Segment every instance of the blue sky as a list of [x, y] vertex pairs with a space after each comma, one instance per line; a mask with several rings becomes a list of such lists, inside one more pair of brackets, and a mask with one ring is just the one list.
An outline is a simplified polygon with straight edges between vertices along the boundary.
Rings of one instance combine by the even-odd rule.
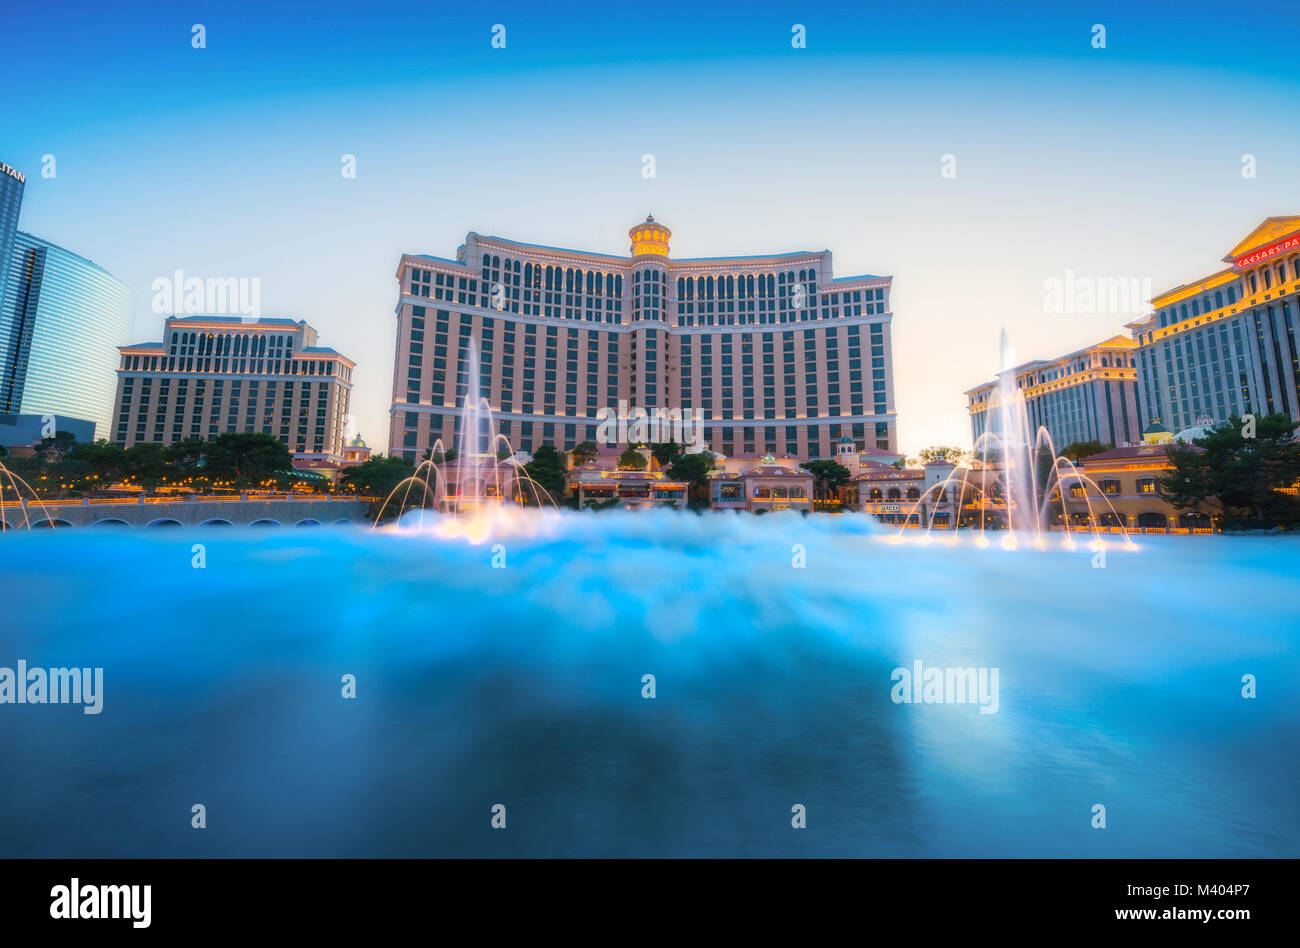
[[[253, 4], [226, 1], [107, 10], [97, 3], [11, 7], [0, 40], [0, 159], [29, 174], [21, 226], [95, 260], [133, 286], [139, 297], [136, 342], [159, 337], [149, 284], [179, 267], [189, 275], [261, 278], [263, 313], [307, 319], [329, 344], [358, 361], [353, 409], [362, 435], [383, 451], [391, 386], [396, 263], [403, 250], [451, 257], [470, 229], [546, 244], [624, 254], [627, 228], [650, 209], [673, 229], [675, 257], [831, 248], [838, 274], [893, 273], [895, 360], [902, 448], [970, 441], [962, 392], [998, 370], [998, 331], [1005, 325], [1019, 359], [1054, 356], [1121, 332], [1129, 314], [1055, 315], [1044, 312], [1044, 281], [1066, 276], [1146, 279], [1157, 292], [1213, 271], [1229, 248], [1265, 216], [1300, 213], [1299, 47], [1294, 9], [1278, 5], [946, 3], [370, 4]], [[807, 49], [790, 48], [793, 23], [807, 26]], [[207, 49], [190, 47], [192, 24], [205, 24]], [[357, 178], [340, 177], [341, 155], [356, 155]], [[43, 154], [56, 156], [57, 178], [39, 176]], [[491, 48], [491, 27], [506, 25], [506, 49]], [[1092, 48], [1092, 24], [1106, 26], [1106, 49]], [[656, 178], [641, 177], [644, 153], [656, 155]], [[942, 155], [955, 155], [956, 177], [940, 176]], [[1255, 155], [1256, 177], [1242, 178], [1242, 155]]]

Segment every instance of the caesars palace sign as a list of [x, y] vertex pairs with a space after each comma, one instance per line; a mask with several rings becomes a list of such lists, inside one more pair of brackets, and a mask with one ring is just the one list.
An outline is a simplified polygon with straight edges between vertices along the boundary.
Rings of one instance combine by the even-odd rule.
[[1300, 234], [1293, 234], [1243, 256], [1234, 259], [1234, 268], [1240, 270], [1261, 263], [1277, 255], [1300, 248]]

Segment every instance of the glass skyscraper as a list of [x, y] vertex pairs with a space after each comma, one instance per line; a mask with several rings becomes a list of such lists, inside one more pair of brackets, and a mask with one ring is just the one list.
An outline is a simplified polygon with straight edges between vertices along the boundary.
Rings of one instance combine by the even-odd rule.
[[[4, 301], [8, 270], [7, 261], [9, 260], [17, 230], [17, 226], [25, 185], [25, 175], [6, 164], [0, 163], [0, 301]], [[0, 333], [4, 332], [4, 325], [0, 321]], [[4, 343], [4, 337], [0, 335], [0, 343]]]
[[[96, 437], [111, 437], [111, 421], [120, 347], [129, 341], [135, 310], [134, 291], [95, 263], [49, 242], [15, 229], [23, 182], [7, 165], [0, 170], [0, 215], [0, 367], [0, 414], [58, 415], [94, 422]], [[17, 181], [17, 188], [3, 181]]]

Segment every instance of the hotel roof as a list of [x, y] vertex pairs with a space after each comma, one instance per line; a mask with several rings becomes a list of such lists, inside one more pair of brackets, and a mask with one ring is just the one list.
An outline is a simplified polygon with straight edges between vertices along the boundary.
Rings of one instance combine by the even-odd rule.
[[277, 325], [297, 327], [304, 324], [306, 320], [296, 320], [280, 317], [264, 317], [255, 318], [251, 317], [216, 315], [203, 315], [173, 315], [166, 318], [170, 320], [182, 322], [194, 321], [254, 325]]
[[793, 477], [810, 480], [815, 477], [810, 471], [792, 468], [777, 464], [765, 464], [741, 472], [738, 476], [743, 478], [758, 477], [777, 477], [788, 478]]
[[472, 237], [484, 241], [490, 241], [508, 245], [531, 248], [537, 250], [614, 260], [624, 263], [630, 261], [631, 257], [545, 245], [531, 243], [493, 235], [481, 235], [471, 232], [466, 239]]
[[888, 481], [895, 480], [904, 481], [924, 479], [924, 471], [916, 469], [896, 469], [884, 464], [879, 470], [869, 470], [858, 473], [849, 479], [853, 481]]
[[[1233, 281], [1238, 274], [1234, 261], [1249, 251], [1300, 231], [1300, 215], [1270, 216], [1255, 227], [1221, 259], [1231, 265], [1201, 279], [1179, 285], [1154, 296], [1150, 302], [1156, 308]], [[1151, 317], [1145, 317], [1128, 325], [1133, 328], [1145, 324]]]
[[[1167, 458], [1169, 444], [1159, 444], [1157, 445], [1137, 445], [1122, 447], [1103, 452], [1083, 458], [1078, 462], [1086, 465], [1095, 461], [1126, 460], [1132, 460], [1144, 458]], [[1202, 450], [1194, 446], [1187, 445], [1194, 450]]]
[[[457, 260], [424, 253], [404, 253], [404, 257], [447, 265], [473, 268], [474, 264], [463, 259], [471, 242], [521, 248], [542, 252], [605, 260], [627, 267], [636, 257], [632, 255], [622, 255], [528, 242], [491, 234], [486, 235], [471, 231], [466, 236], [466, 241], [458, 250]], [[750, 255], [727, 255], [707, 257], [663, 257], [670, 270], [679, 265], [718, 264], [746, 261], [763, 262], [791, 261], [811, 257], [828, 257], [831, 253], [830, 249], [814, 250], [801, 249]], [[891, 277], [875, 274], [859, 274], [831, 278], [830, 285], [852, 283], [867, 280], [891, 280]], [[660, 223], [664, 230], [670, 232], [668, 228]]]
[[1223, 262], [1231, 263], [1251, 250], [1273, 242], [1278, 239], [1300, 231], [1300, 215], [1290, 215], [1288, 216], [1270, 216], [1258, 225], [1223, 258]]
[[1135, 349], [1139, 346], [1136, 341], [1127, 336], [1118, 334], [1103, 341], [1089, 345], [1059, 357], [1028, 361], [1003, 372], [998, 373], [992, 381], [985, 382], [966, 390], [963, 394], [968, 395], [997, 385], [1001, 376], [1009, 370], [1015, 378], [1043, 367], [1058, 365], [1079, 357], [1094, 350], [1102, 348], [1123, 349]]

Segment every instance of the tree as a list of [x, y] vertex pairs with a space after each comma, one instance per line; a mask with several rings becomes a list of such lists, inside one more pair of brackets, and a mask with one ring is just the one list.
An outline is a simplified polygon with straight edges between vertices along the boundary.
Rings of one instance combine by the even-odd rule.
[[1168, 446], [1167, 456], [1174, 468], [1159, 479], [1164, 497], [1177, 508], [1185, 509], [1208, 503], [1219, 508], [1224, 524], [1232, 526], [1300, 526], [1300, 502], [1278, 490], [1294, 486], [1300, 478], [1300, 445], [1293, 439], [1297, 424], [1281, 412], [1245, 421], [1236, 414], [1189, 445], [1177, 443]]
[[[524, 465], [524, 470], [532, 480], [557, 503], [564, 497], [566, 487], [565, 474], [565, 455], [550, 444], [544, 444], [534, 449], [532, 461]], [[525, 491], [525, 499], [530, 500], [531, 491]]]
[[207, 460], [210, 444], [206, 439], [191, 437], [174, 443], [168, 447], [167, 453], [172, 470], [177, 477], [181, 478], [206, 474]]
[[339, 478], [339, 488], [344, 491], [366, 496], [385, 498], [404, 480], [414, 474], [414, 465], [398, 456], [389, 456], [377, 455], [358, 465], [347, 468]]
[[42, 438], [35, 449], [35, 453], [39, 455], [45, 460], [52, 463], [61, 461], [76, 443], [75, 435], [66, 431], [56, 431], [53, 438]]
[[440, 464], [454, 461], [458, 456], [458, 450], [454, 448], [449, 449], [444, 452], [433, 452], [431, 448], [425, 450], [422, 456], [422, 460], [427, 461], [431, 461], [435, 464]]
[[233, 481], [242, 486], [256, 485], [291, 469], [292, 458], [287, 446], [274, 435], [264, 433], [226, 432], [209, 441], [207, 472], [214, 478]]
[[66, 456], [60, 460], [47, 465], [46, 470], [50, 477], [49, 483], [59, 487], [59, 496], [63, 496], [67, 490], [79, 492], [91, 489], [98, 480], [92, 467], [89, 463]]
[[706, 451], [680, 454], [672, 461], [668, 470], [668, 476], [673, 480], [688, 482], [688, 491], [693, 496], [689, 499], [707, 501], [708, 483], [708, 475], [714, 465], [712, 454]]
[[165, 480], [168, 473], [168, 450], [162, 443], [146, 442], [135, 445], [125, 451], [125, 475], [129, 480], [146, 489], [152, 489]]
[[922, 449], [919, 453], [919, 461], [922, 465], [937, 461], [944, 461], [957, 466], [968, 458], [969, 452], [961, 448], [952, 446], [934, 446]]
[[648, 467], [648, 462], [642, 454], [633, 447], [629, 447], [620, 455], [617, 465], [618, 469], [633, 470], [644, 470]]
[[1098, 440], [1072, 442], [1059, 453], [1064, 457], [1076, 462], [1084, 458], [1110, 450], [1114, 449], [1114, 444], [1103, 443]]
[[801, 463], [801, 467], [807, 470], [814, 475], [814, 491], [823, 499], [830, 495], [838, 495], [839, 489], [849, 482], [850, 473], [848, 469], [834, 460], [814, 460]]
[[127, 468], [126, 449], [110, 441], [101, 439], [92, 442], [75, 444], [68, 453], [68, 459], [88, 465], [89, 475], [86, 479], [95, 481], [102, 485], [108, 485], [122, 478]]
[[661, 469], [665, 469], [684, 453], [681, 447], [674, 439], [664, 443], [655, 443], [651, 445], [651, 453]]
[[579, 466], [588, 462], [595, 458], [598, 454], [599, 448], [595, 442], [589, 441], [583, 441], [574, 447], [569, 453], [575, 466]]

